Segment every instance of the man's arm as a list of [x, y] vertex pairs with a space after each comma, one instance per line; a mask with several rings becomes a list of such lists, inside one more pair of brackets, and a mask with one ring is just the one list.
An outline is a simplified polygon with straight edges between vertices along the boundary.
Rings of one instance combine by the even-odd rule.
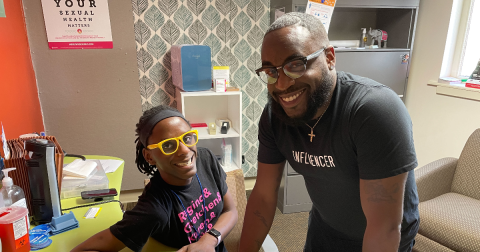
[[77, 246], [70, 252], [90, 251], [88, 252], [99, 251], [121, 251], [126, 246], [111, 233], [110, 229], [106, 229], [96, 234]]
[[[219, 217], [213, 228], [217, 230], [221, 233], [221, 240], [224, 240], [236, 224], [238, 218], [238, 214], [233, 197], [228, 190], [224, 197], [224, 206], [222, 212]], [[198, 240], [200, 241], [185, 246], [181, 248], [178, 252], [191, 251], [206, 251], [213, 250], [217, 244], [217, 239], [213, 236], [209, 234], [205, 234]]]
[[281, 180], [285, 162], [277, 164], [267, 164], [258, 162], [258, 171], [255, 185], [248, 201], [240, 243], [239, 251], [246, 252], [254, 251], [256, 252], [260, 249], [267, 234], [272, 224], [274, 218], [278, 194], [278, 190]]
[[379, 251], [386, 252], [397, 252], [399, 247], [401, 232], [401, 226], [403, 214], [403, 203], [405, 187], [408, 172], [384, 179], [372, 180], [366, 180], [360, 179], [360, 194], [362, 207], [367, 220], [367, 225], [363, 240], [363, 252]]

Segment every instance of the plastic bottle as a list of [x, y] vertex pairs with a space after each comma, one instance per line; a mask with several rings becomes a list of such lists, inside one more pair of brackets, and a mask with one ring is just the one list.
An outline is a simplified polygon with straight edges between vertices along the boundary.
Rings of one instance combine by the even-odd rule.
[[358, 47], [363, 48], [365, 47], [367, 43], [366, 28], [361, 28], [362, 32], [362, 37], [360, 41], [360, 46]]
[[[3, 206], [1, 201], [0, 203], [0, 207], [6, 206], [4, 207], [17, 206], [27, 208], [27, 206], [24, 192], [22, 188], [13, 184], [13, 180], [12, 178], [8, 176], [8, 172], [14, 170], [16, 170], [16, 168], [7, 168], [2, 170], [5, 176], [2, 181], [2, 187], [0, 190], [0, 192], [2, 196], [3, 202]], [[30, 227], [30, 225], [27, 226]]]
[[229, 168], [231, 167], [232, 159], [232, 145], [230, 144], [225, 144], [227, 145], [222, 145], [222, 164], [225, 168]]
[[1, 192], [3, 197], [4, 203], [6, 207], [11, 206], [21, 206], [27, 208], [24, 191], [20, 187], [13, 184], [13, 180], [12, 178], [8, 176], [8, 172], [14, 170], [16, 170], [16, 168], [7, 168], [2, 170], [5, 176], [3, 180], [2, 181], [2, 185], [3, 185], [0, 191]]

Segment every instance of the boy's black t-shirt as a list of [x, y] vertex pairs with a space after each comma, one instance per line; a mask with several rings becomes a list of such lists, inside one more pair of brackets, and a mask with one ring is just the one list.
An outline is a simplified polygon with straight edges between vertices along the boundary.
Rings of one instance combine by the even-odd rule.
[[[197, 172], [203, 191], [202, 195], [199, 183], [195, 175], [188, 186], [173, 186], [166, 183], [157, 172], [145, 188], [136, 205], [131, 211], [125, 212], [122, 220], [110, 227], [111, 233], [133, 251], [140, 251], [150, 236], [165, 245], [176, 248], [180, 248], [197, 240], [197, 235], [185, 213], [184, 209], [173, 192], [179, 196], [191, 220], [201, 236], [215, 224], [223, 209], [223, 196], [227, 193], [226, 175], [216, 158], [210, 150], [201, 147], [197, 147], [198, 156], [196, 160]], [[203, 201], [203, 194], [205, 196], [206, 218], [207, 227], [205, 231], [203, 223], [205, 219]], [[215, 249], [219, 252], [227, 251], [222, 241]]]
[[[315, 230], [315, 223], [323, 222], [344, 235], [337, 240], [352, 240], [360, 243], [360, 250], [366, 225], [366, 219], [361, 206], [359, 180], [381, 179], [408, 172], [404, 200], [404, 210], [401, 231], [401, 245], [412, 241], [417, 233], [419, 221], [418, 206], [418, 197], [413, 170], [417, 165], [417, 161], [413, 141], [412, 122], [404, 105], [395, 92], [389, 88], [372, 80], [338, 71], [337, 82], [330, 105], [314, 129], [313, 143], [309, 141], [311, 130], [307, 125], [296, 127], [286, 125], [273, 114], [268, 103], [265, 108], [259, 123], [259, 143], [258, 162], [274, 164], [287, 160], [294, 170], [303, 175], [307, 189], [313, 204], [311, 213], [310, 230]], [[317, 120], [312, 120], [308, 125], [313, 126]]]

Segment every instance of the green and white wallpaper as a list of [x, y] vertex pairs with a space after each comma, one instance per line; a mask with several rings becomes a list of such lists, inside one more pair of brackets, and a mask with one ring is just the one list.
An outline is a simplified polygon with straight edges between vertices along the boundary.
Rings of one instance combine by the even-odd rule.
[[246, 161], [242, 168], [246, 177], [256, 176], [258, 143], [257, 139], [259, 118], [264, 106], [267, 102], [266, 87], [257, 77], [254, 73], [255, 69], [261, 66], [260, 51], [264, 33], [270, 24], [269, 0], [132, 0], [134, 19], [134, 25], [141, 97], [143, 111], [160, 104], [167, 104], [173, 107], [177, 107], [175, 99], [176, 91], [171, 79], [170, 45], [185, 44], [198, 44], [211, 46], [212, 56], [212, 65], [229, 66], [231, 83], [242, 90], [243, 104], [243, 130], [242, 151]]

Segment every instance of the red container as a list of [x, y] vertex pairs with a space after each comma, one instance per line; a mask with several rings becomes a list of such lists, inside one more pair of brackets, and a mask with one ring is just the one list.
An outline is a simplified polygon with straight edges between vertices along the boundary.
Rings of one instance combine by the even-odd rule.
[[2, 251], [15, 252], [30, 252], [30, 246], [28, 230], [27, 208], [21, 207], [13, 206], [11, 207], [0, 207], [0, 235], [2, 246]]

